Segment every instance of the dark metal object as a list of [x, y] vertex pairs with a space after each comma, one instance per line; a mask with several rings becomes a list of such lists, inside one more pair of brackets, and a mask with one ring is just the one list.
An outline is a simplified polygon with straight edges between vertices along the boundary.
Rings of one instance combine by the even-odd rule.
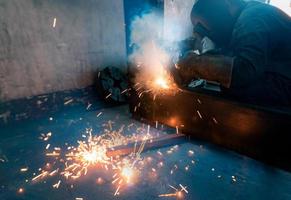
[[130, 102], [130, 107], [133, 117], [151, 122], [157, 121], [172, 127], [178, 127], [180, 131], [196, 138], [200, 138], [231, 149], [263, 161], [291, 170], [291, 114], [284, 111], [252, 106], [232, 101], [222, 98], [219, 94], [215, 94], [199, 90], [189, 91], [184, 90], [174, 96], [166, 95], [157, 95], [154, 101], [152, 94], [145, 94], [140, 98], [132, 91]]
[[107, 67], [99, 72], [98, 72], [96, 84], [97, 90], [101, 96], [102, 97], [106, 100], [111, 102], [120, 103], [126, 102], [128, 93], [126, 92], [128, 87], [128, 83], [127, 78], [125, 73], [124, 73], [119, 69], [115, 67]]

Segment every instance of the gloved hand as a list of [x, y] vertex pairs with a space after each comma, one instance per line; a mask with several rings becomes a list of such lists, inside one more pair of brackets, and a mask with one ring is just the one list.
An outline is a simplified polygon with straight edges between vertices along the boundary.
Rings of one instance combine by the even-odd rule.
[[191, 80], [197, 78], [207, 79], [206, 80], [219, 82], [223, 87], [229, 88], [231, 83], [232, 70], [233, 62], [233, 58], [220, 55], [198, 55], [193, 52], [188, 52], [184, 57], [179, 60], [175, 67], [171, 67], [170, 73], [171, 73], [178, 85], [188, 84]]
[[166, 69], [168, 72], [173, 78], [175, 82], [178, 86], [183, 86], [184, 82], [181, 77], [179, 73], [179, 69], [176, 67], [178, 67], [177, 64], [171, 63], [170, 67]]
[[195, 58], [197, 58], [199, 56], [192, 51], [188, 51], [182, 58], [181, 57], [177, 64], [172, 63], [172, 64], [168, 69], [169, 72], [172, 76], [174, 80], [178, 86], [183, 86], [188, 84], [192, 79], [196, 78], [195, 75], [195, 73], [188, 73], [189, 70], [193, 71], [195, 69], [191, 69], [192, 64], [189, 64], [194, 60], [195, 63]]

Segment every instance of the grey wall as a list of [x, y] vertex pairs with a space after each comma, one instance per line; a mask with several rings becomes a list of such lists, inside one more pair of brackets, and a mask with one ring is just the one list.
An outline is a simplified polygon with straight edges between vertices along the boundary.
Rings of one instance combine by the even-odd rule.
[[[93, 83], [94, 72], [100, 67], [112, 64], [124, 67], [125, 61], [125, 34], [123, 4], [123, 0], [0, 0], [0, 99], [2, 101], [68, 89], [81, 88], [89, 85]], [[54, 18], [56, 18], [56, 27], [53, 29], [53, 24]]]

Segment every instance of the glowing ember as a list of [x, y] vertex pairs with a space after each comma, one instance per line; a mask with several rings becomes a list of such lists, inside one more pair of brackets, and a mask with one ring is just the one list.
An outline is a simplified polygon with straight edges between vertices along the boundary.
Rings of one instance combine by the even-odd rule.
[[184, 198], [184, 193], [187, 193], [188, 195], [187, 187], [184, 186], [180, 184], [179, 185], [181, 189], [179, 190], [173, 186], [169, 185], [169, 187], [173, 189], [176, 192], [164, 194], [160, 194], [159, 197], [177, 197], [175, 198], [180, 199]]
[[100, 185], [104, 183], [104, 181], [101, 177], [97, 177], [99, 178], [96, 180], [96, 183]]
[[23, 188], [19, 188], [17, 192], [20, 194], [24, 193], [24, 189]]

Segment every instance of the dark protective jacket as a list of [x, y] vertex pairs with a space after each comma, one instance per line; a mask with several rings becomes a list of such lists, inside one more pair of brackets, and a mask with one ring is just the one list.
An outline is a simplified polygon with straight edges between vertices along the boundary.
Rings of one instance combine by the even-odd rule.
[[229, 48], [230, 56], [234, 57], [231, 86], [230, 90], [233, 95], [252, 101], [272, 103], [279, 102], [283, 105], [291, 105], [291, 18], [280, 10], [272, 6], [257, 2], [248, 2], [235, 23]]

